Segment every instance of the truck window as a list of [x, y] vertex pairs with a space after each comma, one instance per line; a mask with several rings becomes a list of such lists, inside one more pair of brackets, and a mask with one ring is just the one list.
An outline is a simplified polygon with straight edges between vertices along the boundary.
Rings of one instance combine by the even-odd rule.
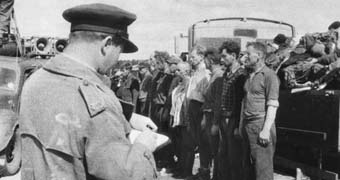
[[233, 34], [235, 35], [233, 36], [242, 36], [246, 37], [257, 38], [257, 30], [253, 29], [235, 29]]
[[17, 87], [16, 78], [16, 72], [15, 70], [2, 67], [0, 67], [0, 89], [10, 90], [11, 91], [15, 91]]
[[278, 34], [283, 34], [289, 37], [294, 37], [295, 34], [293, 26], [284, 23], [280, 23], [276, 21], [257, 19], [250, 19], [234, 18], [230, 19], [227, 18], [223, 19], [215, 19], [202, 21], [195, 24], [189, 29], [189, 49], [193, 47], [196, 43], [206, 47], [213, 47], [218, 48], [224, 41], [229, 40], [233, 40], [240, 44], [242, 52], [244, 50], [248, 42], [260, 41], [266, 43], [271, 42], [274, 37]]

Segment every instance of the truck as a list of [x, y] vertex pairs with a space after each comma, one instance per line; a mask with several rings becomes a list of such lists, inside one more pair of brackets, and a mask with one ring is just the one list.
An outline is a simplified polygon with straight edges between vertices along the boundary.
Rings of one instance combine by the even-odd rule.
[[[340, 171], [340, 90], [327, 89], [323, 90], [314, 90], [292, 94], [290, 90], [280, 89], [280, 94], [279, 101], [280, 105], [276, 117], [277, 137], [276, 154], [275, 152], [274, 165], [276, 170], [283, 171], [289, 174], [294, 174], [297, 168], [313, 179], [325, 179], [333, 180], [337, 179]], [[219, 48], [225, 40], [231, 40], [239, 43], [241, 47], [241, 51], [245, 51], [247, 43], [256, 41], [266, 43], [264, 44], [272, 43], [274, 37], [279, 34], [283, 34], [287, 37], [292, 39], [296, 38], [297, 34], [294, 26], [288, 23], [280, 21], [249, 17], [228, 17], [226, 18], [208, 19], [197, 22], [189, 27], [188, 40], [189, 51], [197, 44], [209, 48]]]
[[228, 40], [232, 40], [239, 43], [241, 47], [241, 51], [244, 51], [248, 42], [258, 41], [266, 44], [272, 42], [274, 37], [278, 34], [283, 34], [287, 37], [292, 38], [296, 37], [296, 33], [295, 28], [293, 25], [280, 21], [271, 20], [258, 18], [246, 17], [229, 17], [227, 18], [207, 19], [198, 22], [189, 27], [188, 38], [189, 43], [188, 44], [189, 51], [194, 45], [198, 44], [208, 48], [213, 47], [218, 48], [224, 41]]
[[[1, 131], [5, 131], [0, 134], [1, 147], [0, 152], [0, 177], [5, 176], [10, 176], [15, 174], [20, 170], [21, 154], [21, 147], [18, 129], [17, 117], [20, 109], [20, 99], [23, 85], [29, 76], [41, 67], [45, 63], [49, 60], [45, 57], [52, 57], [66, 46], [66, 42], [63, 42], [63, 47], [57, 50], [57, 46], [53, 46], [56, 48], [48, 48], [48, 43], [47, 41], [41, 49], [41, 45], [38, 53], [38, 43], [34, 42], [31, 46], [27, 46], [28, 50], [20, 43], [26, 40], [21, 38], [19, 42], [16, 38], [4, 44], [0, 47], [0, 111], [3, 113], [10, 114], [11, 117], [2, 117], [1, 124], [6, 120], [17, 121], [15, 122], [4, 122], [12, 125], [8, 126], [3, 126], [7, 129], [2, 128]], [[53, 45], [61, 44], [59, 41], [55, 41]], [[57, 52], [50, 55], [49, 52], [53, 52]], [[44, 38], [34, 38], [38, 40]]]
[[[0, 108], [2, 112], [13, 112], [8, 114], [18, 115], [20, 107], [20, 97], [23, 85], [25, 80], [34, 72], [41, 67], [44, 62], [40, 60], [36, 59], [28, 59], [20, 57], [0, 56]], [[1, 168], [0, 176], [8, 176], [16, 174], [19, 171], [21, 158], [21, 146], [19, 142], [20, 141], [17, 129], [19, 127], [16, 125], [11, 129], [1, 129], [9, 134], [12, 130], [14, 134], [9, 141], [6, 147], [2, 147], [0, 154], [1, 163], [0, 164], [0, 170]], [[1, 136], [1, 140], [5, 140]], [[0, 142], [5, 146], [4, 142]], [[10, 118], [13, 120], [17, 118]], [[4, 131], [3, 133], [0, 135], [4, 135]], [[17, 124], [17, 122], [12, 123]]]

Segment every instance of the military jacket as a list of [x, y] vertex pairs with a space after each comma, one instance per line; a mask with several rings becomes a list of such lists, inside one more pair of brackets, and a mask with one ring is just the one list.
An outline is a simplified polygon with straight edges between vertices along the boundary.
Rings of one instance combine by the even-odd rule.
[[34, 73], [24, 84], [21, 100], [20, 121], [20, 128], [22, 140], [22, 179], [29, 180], [45, 180], [49, 179], [60, 180], [111, 179], [121, 180], [126, 179], [156, 179], [156, 175], [154, 158], [151, 152], [141, 144], [131, 144], [127, 137], [131, 129], [129, 124], [123, 115], [121, 105], [112, 91], [104, 83], [102, 76], [86, 66], [63, 55], [59, 55], [45, 64], [43, 68]]

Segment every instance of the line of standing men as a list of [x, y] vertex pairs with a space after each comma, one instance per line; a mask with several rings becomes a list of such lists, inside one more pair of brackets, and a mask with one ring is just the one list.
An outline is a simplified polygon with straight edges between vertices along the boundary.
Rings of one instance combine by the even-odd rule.
[[[22, 145], [21, 172], [22, 179], [157, 179], [152, 152], [155, 150], [156, 136], [148, 130], [143, 131], [132, 144], [128, 139], [132, 124], [125, 119], [120, 103], [112, 91], [108, 88], [104, 74], [117, 62], [120, 53], [128, 53], [137, 51], [137, 47], [128, 39], [127, 27], [136, 19], [135, 15], [119, 8], [103, 4], [79, 5], [63, 12], [64, 18], [71, 23], [70, 43], [63, 53], [53, 58], [27, 80], [22, 91], [20, 115], [20, 134]], [[189, 61], [193, 71], [189, 73], [190, 66], [184, 62], [176, 66], [170, 58], [163, 59], [159, 56], [157, 63], [161, 61], [167, 65], [152, 79], [151, 90], [162, 90], [149, 94], [151, 102], [156, 106], [151, 106], [151, 116], [162, 130], [172, 130], [179, 125], [180, 136], [175, 136], [175, 142], [178, 142], [180, 149], [177, 153], [179, 160], [178, 174], [190, 178], [200, 178], [208, 174], [212, 159], [215, 158], [215, 178], [238, 178], [237, 170], [242, 171], [247, 158], [243, 162], [242, 157], [247, 152], [237, 156], [232, 139], [236, 134], [243, 135], [249, 152], [254, 169], [254, 174], [240, 172], [239, 176], [246, 174], [259, 180], [273, 179], [273, 156], [275, 144], [275, 128], [274, 122], [278, 101], [278, 92], [279, 82], [274, 72], [265, 66], [266, 48], [262, 43], [252, 43], [247, 46], [247, 53], [244, 64], [249, 74], [244, 73], [243, 67], [238, 64], [239, 46], [232, 42], [226, 42], [218, 52], [197, 46], [192, 50]], [[198, 146], [200, 150], [201, 166], [197, 176], [191, 176], [194, 154]], [[219, 67], [220, 53], [228, 68], [224, 73]], [[218, 131], [222, 136], [218, 150], [213, 144]], [[171, 104], [164, 98], [170, 95], [169, 91], [179, 93], [171, 95]], [[173, 122], [170, 127], [163, 124], [167, 119]], [[245, 94], [240, 93], [243, 86], [243, 79], [247, 79], [244, 85]], [[215, 96], [214, 90], [222, 91], [220, 96]], [[202, 148], [204, 143], [208, 144], [211, 148]], [[178, 71], [177, 80], [173, 74]], [[244, 134], [237, 129], [245, 129]], [[209, 92], [212, 98], [208, 102]], [[219, 111], [222, 118], [217, 117]], [[173, 117], [166, 117], [169, 113]], [[163, 90], [161, 84], [165, 84]]]
[[[181, 62], [177, 65], [176, 74], [178, 78], [178, 83], [168, 83], [174, 86], [166, 93], [170, 102], [170, 118], [164, 118], [165, 103], [161, 105], [154, 102], [159, 96], [157, 89], [164, 78], [157, 77], [159, 73], [154, 74], [149, 98], [151, 98], [151, 109], [150, 116], [159, 126], [164, 122], [170, 122], [165, 132], [170, 133], [173, 141], [172, 152], [167, 157], [174, 155], [178, 157], [177, 166], [173, 171], [175, 177], [191, 179], [210, 179], [210, 170], [213, 162], [214, 170], [212, 179], [253, 179], [262, 180], [273, 179], [273, 158], [275, 147], [276, 137], [274, 120], [278, 106], [279, 81], [274, 71], [265, 66], [266, 45], [256, 42], [248, 44], [246, 54], [240, 58], [240, 46], [236, 42], [227, 41], [218, 49], [206, 49], [200, 46], [195, 46], [189, 56], [189, 62]], [[200, 167], [197, 175], [192, 175], [194, 159], [197, 149], [200, 156]], [[157, 59], [153, 63], [172, 65], [165, 60]]]

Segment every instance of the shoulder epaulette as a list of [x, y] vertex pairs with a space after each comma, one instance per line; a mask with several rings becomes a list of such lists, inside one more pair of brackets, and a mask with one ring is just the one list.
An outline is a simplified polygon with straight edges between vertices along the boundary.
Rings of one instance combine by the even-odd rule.
[[104, 98], [100, 95], [100, 89], [94, 84], [86, 80], [83, 80], [79, 87], [79, 90], [85, 102], [89, 113], [91, 117], [93, 117], [102, 112], [106, 109]]

